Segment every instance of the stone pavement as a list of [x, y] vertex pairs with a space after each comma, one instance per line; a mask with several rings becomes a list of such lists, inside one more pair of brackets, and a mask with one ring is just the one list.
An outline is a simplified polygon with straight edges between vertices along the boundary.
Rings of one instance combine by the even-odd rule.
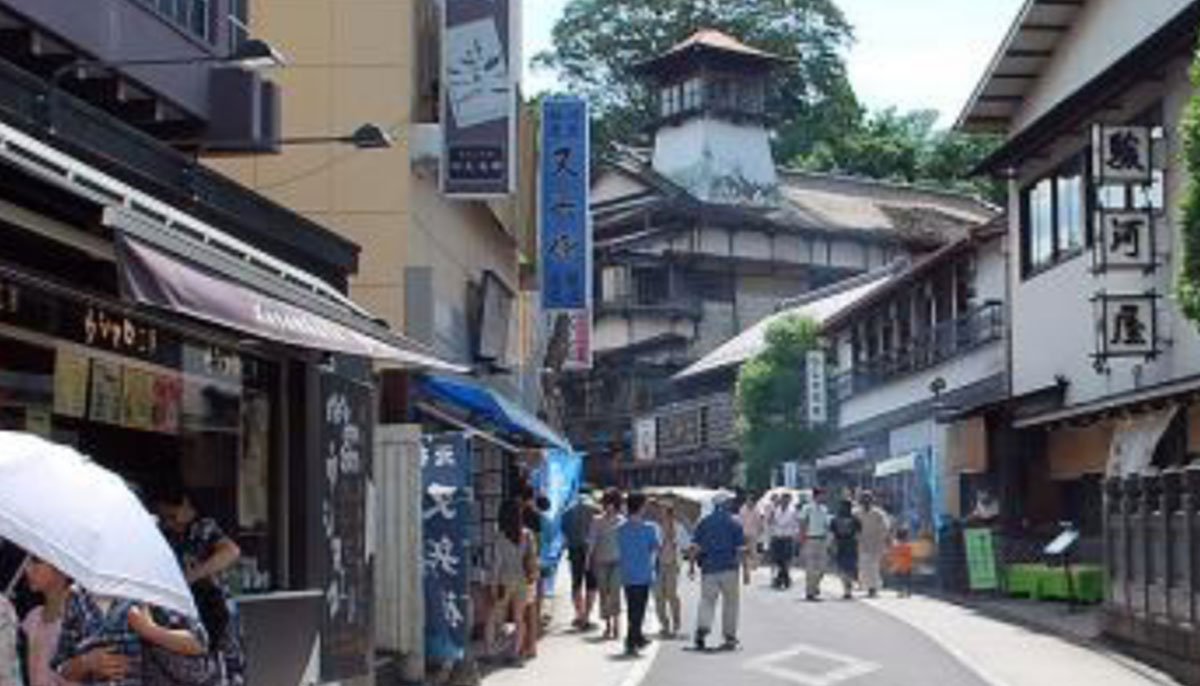
[[873, 608], [897, 618], [937, 642], [985, 681], [995, 686], [1064, 686], [1070, 684], [1086, 684], [1090, 686], [1177, 686], [1177, 682], [1158, 671], [1094, 644], [1086, 646], [1058, 635], [995, 619], [984, 611], [954, 604], [932, 597], [916, 595], [909, 598], [898, 598], [889, 591], [878, 599], [863, 601]]
[[[620, 655], [623, 643], [610, 641], [599, 642], [599, 632], [580, 633], [570, 626], [573, 615], [570, 593], [569, 572], [565, 563], [560, 568], [555, 586], [556, 594], [547, 601], [551, 608], [552, 620], [538, 647], [538, 658], [529, 660], [520, 668], [500, 668], [483, 676], [482, 686], [530, 686], [534, 684], [557, 684], [569, 686], [636, 686], [641, 681], [659, 649], [659, 642], [654, 642], [638, 659], [627, 659]], [[647, 635], [653, 636], [658, 628], [651, 607], [646, 623]]]

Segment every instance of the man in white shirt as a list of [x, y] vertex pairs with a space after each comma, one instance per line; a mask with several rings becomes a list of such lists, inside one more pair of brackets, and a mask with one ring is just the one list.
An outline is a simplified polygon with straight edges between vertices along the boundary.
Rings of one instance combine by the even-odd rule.
[[772, 583], [773, 588], [783, 590], [791, 588], [790, 566], [795, 555], [795, 547], [800, 531], [799, 513], [791, 501], [791, 495], [785, 492], [777, 494], [769, 515], [768, 526], [772, 563], [775, 569], [775, 574]]
[[824, 497], [820, 488], [814, 488], [811, 500], [803, 506], [799, 514], [802, 548], [806, 577], [806, 598], [810, 601], [820, 600], [820, 584], [828, 564], [830, 524], [830, 515], [823, 501]]

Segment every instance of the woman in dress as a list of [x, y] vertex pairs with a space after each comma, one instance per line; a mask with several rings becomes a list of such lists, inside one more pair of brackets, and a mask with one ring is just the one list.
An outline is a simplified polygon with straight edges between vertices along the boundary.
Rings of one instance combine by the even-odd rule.
[[241, 555], [238, 545], [225, 534], [214, 519], [200, 516], [188, 494], [180, 488], [167, 488], [155, 494], [155, 506], [164, 534], [178, 557], [187, 581], [191, 587], [205, 626], [211, 634], [212, 648], [219, 655], [227, 686], [244, 686], [245, 662], [236, 607], [219, 577], [237, 562]]
[[835, 561], [838, 573], [843, 585], [845, 599], [850, 599], [857, 575], [858, 561], [858, 538], [861, 531], [861, 524], [855, 516], [852, 501], [847, 498], [839, 502], [837, 512], [830, 526], [835, 541]]

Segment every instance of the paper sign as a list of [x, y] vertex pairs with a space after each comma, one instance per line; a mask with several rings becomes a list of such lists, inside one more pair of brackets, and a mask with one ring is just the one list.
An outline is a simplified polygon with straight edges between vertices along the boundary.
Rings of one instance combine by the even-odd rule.
[[54, 391], [53, 412], [61, 416], [75, 418], [82, 418], [86, 415], [89, 378], [89, 359], [66, 349], [58, 349], [55, 354]]

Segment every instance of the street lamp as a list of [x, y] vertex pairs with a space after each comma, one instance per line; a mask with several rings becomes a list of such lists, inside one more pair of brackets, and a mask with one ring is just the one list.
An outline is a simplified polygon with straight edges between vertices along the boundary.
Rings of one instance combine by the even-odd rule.
[[52, 72], [47, 93], [42, 96], [46, 104], [47, 127], [52, 135], [55, 130], [55, 111], [62, 83], [68, 74], [75, 73], [90, 69], [107, 70], [134, 67], [167, 66], [181, 66], [203, 64], [222, 64], [256, 70], [265, 68], [285, 66], [286, 62], [282, 54], [267, 42], [260, 39], [243, 40], [230, 54], [221, 56], [209, 55], [184, 57], [117, 60], [108, 61], [80, 59], [58, 67]]
[[340, 143], [349, 145], [362, 150], [391, 148], [393, 144], [393, 137], [381, 127], [373, 123], [364, 123], [348, 135], [338, 136], [307, 136], [284, 138], [274, 142], [279, 145], [295, 145]]
[[351, 133], [343, 135], [322, 135], [286, 137], [264, 141], [246, 140], [185, 140], [167, 141], [174, 147], [192, 151], [198, 157], [211, 148], [226, 150], [264, 146], [287, 146], [333, 144], [345, 144], [361, 150], [387, 149], [393, 146], [394, 140], [392, 135], [377, 124], [368, 122], [360, 125]]

